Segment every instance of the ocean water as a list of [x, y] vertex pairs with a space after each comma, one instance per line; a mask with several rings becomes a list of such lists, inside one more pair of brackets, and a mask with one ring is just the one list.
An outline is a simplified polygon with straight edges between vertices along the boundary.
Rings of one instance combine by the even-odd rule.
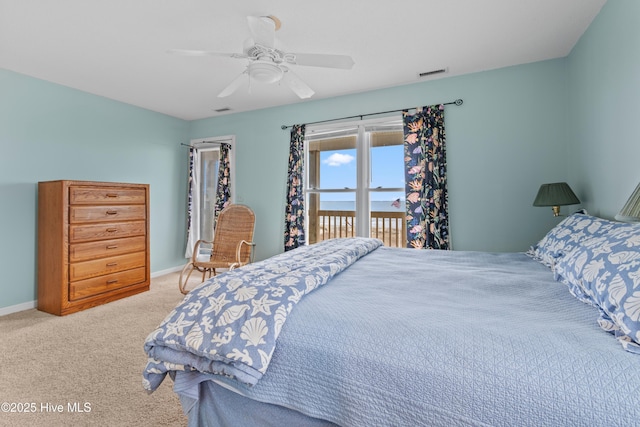
[[[399, 200], [399, 207], [393, 206], [394, 200], [388, 201], [371, 201], [371, 211], [380, 212], [402, 212], [405, 207], [405, 200]], [[355, 201], [321, 201], [320, 206], [320, 210], [330, 210], [355, 211]]]

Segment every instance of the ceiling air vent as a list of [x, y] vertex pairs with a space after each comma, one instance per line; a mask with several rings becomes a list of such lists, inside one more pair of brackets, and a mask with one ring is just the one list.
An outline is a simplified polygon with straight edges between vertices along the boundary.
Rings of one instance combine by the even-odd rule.
[[438, 69], [420, 73], [417, 75], [421, 78], [430, 76], [447, 72], [447, 68], [441, 68], [443, 69]]

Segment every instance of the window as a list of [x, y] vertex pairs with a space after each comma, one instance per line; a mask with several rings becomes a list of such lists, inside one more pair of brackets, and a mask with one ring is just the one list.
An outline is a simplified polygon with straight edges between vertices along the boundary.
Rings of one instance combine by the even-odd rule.
[[219, 147], [214, 148], [204, 148], [199, 150], [199, 178], [197, 181], [199, 184], [198, 189], [200, 204], [199, 221], [200, 239], [209, 240], [213, 240], [213, 220], [215, 209], [217, 182], [220, 154]]
[[229, 156], [231, 176], [230, 178], [231, 200], [235, 200], [233, 172], [235, 168], [234, 163], [234, 136], [191, 141], [191, 146], [195, 147], [193, 161], [193, 179], [191, 191], [191, 202], [189, 233], [185, 256], [190, 257], [196, 241], [200, 239], [212, 241], [213, 237], [215, 208], [217, 197], [218, 174], [220, 163], [220, 143], [226, 143], [232, 145]]
[[313, 243], [330, 238], [355, 236], [376, 237], [382, 239], [387, 246], [405, 247], [404, 218], [404, 158], [402, 118], [395, 117], [329, 125], [308, 126], [305, 134], [306, 160], [306, 188], [307, 230], [308, 242]]

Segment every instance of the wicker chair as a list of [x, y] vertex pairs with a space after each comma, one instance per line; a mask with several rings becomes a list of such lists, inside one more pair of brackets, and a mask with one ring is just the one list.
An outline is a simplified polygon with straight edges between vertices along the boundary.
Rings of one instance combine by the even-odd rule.
[[[216, 275], [216, 269], [233, 269], [247, 264], [253, 261], [253, 250], [255, 246], [253, 239], [255, 220], [254, 212], [249, 207], [238, 204], [232, 204], [223, 209], [220, 213], [216, 223], [213, 242], [202, 240], [196, 242], [190, 262], [186, 264], [180, 275], [179, 282], [180, 291], [184, 294], [188, 293], [187, 286], [190, 277], [194, 270], [202, 272], [202, 281], [206, 280], [206, 275]], [[209, 260], [203, 260], [198, 256], [205, 245], [212, 245]]]

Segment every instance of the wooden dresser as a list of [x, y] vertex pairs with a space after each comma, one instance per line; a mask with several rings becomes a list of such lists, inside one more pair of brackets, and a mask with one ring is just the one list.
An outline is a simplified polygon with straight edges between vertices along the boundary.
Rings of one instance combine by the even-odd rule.
[[148, 290], [150, 281], [149, 234], [149, 186], [145, 184], [134, 184], [61, 180], [38, 183], [38, 309], [55, 315], [64, 315], [82, 310]]

